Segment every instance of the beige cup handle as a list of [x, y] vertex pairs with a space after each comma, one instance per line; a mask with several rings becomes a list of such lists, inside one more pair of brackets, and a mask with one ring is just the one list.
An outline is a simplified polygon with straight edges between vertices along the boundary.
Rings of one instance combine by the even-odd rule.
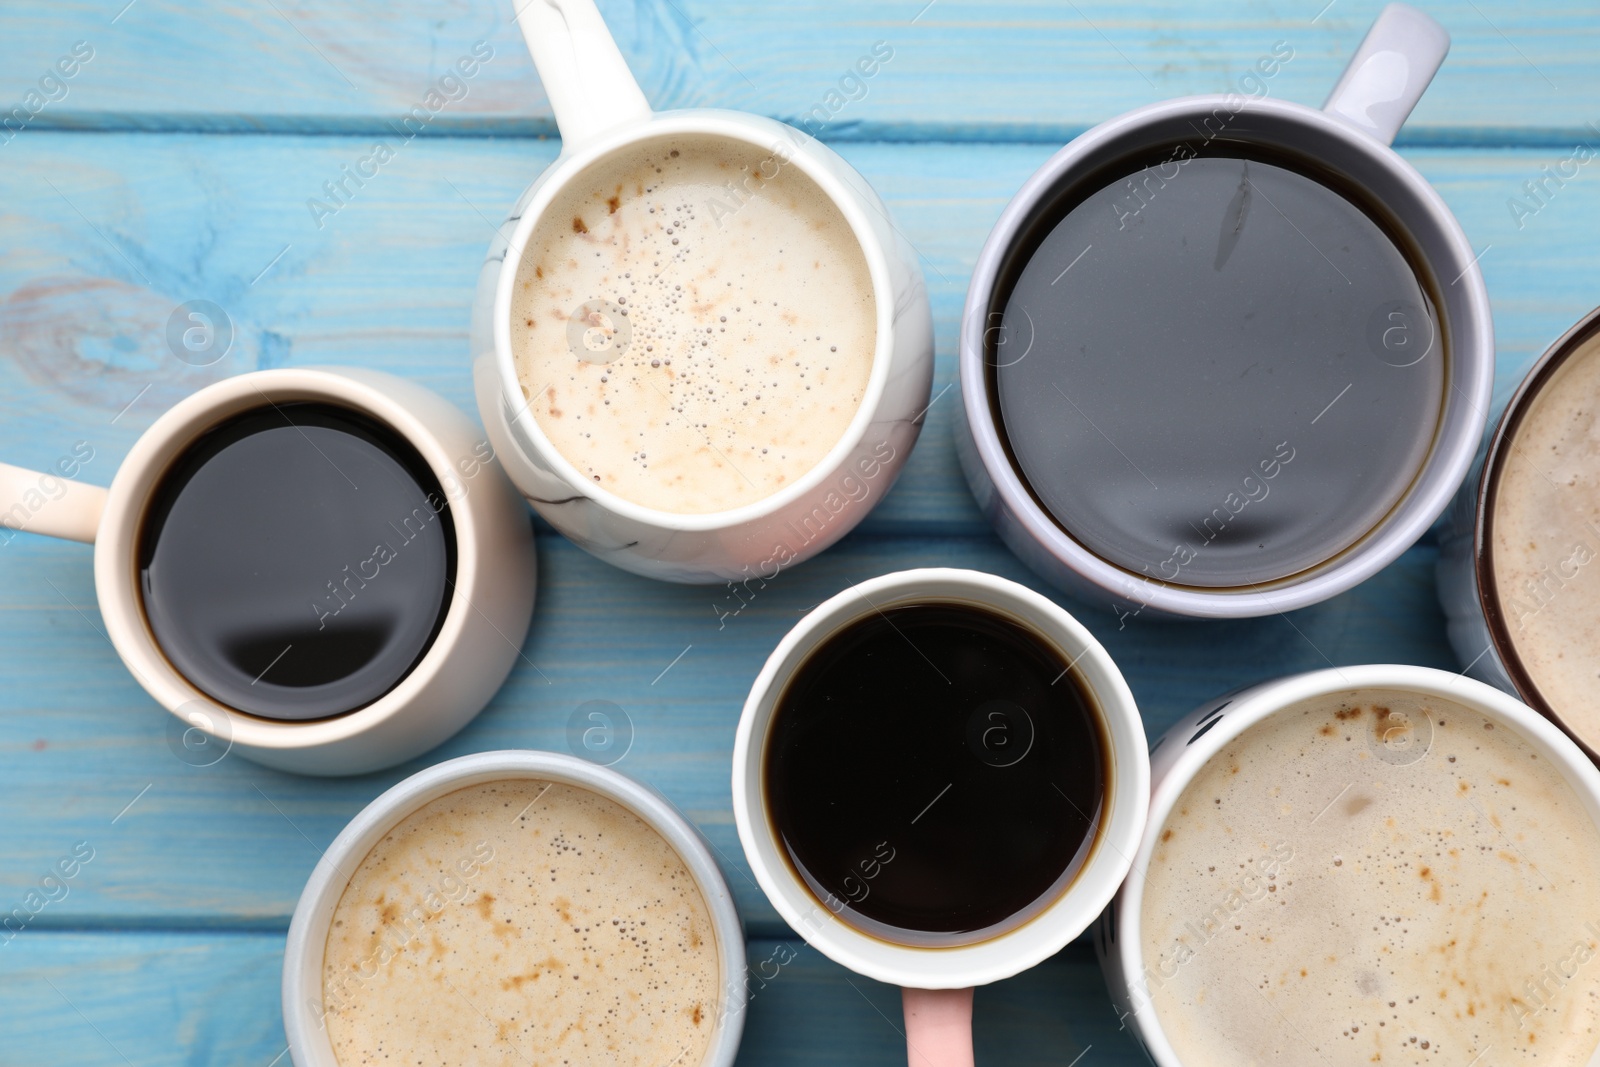
[[[54, 475], [0, 463], [0, 526], [10, 530], [20, 530], [87, 543], [94, 542], [108, 493], [106, 489]], [[7, 543], [14, 534], [0, 535], [0, 543]]]
[[924, 990], [907, 987], [902, 990], [909, 1067], [974, 1067], [972, 1032], [973, 989]]

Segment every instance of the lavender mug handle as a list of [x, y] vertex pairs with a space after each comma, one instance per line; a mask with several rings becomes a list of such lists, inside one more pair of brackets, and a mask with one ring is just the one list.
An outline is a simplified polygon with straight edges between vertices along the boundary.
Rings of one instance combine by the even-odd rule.
[[1434, 19], [1418, 9], [1402, 3], [1391, 3], [1379, 14], [1324, 104], [1323, 111], [1389, 145], [1435, 76], [1450, 47], [1449, 33]]

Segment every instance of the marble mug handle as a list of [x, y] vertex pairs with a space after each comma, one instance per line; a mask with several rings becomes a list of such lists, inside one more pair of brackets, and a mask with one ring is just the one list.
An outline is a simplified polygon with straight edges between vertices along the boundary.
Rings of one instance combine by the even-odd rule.
[[20, 530], [87, 543], [94, 542], [108, 494], [106, 489], [52, 474], [38, 472], [0, 462], [0, 529], [0, 544], [9, 543], [14, 534], [9, 531]]
[[918, 989], [902, 988], [903, 1007], [909, 1067], [974, 1067], [972, 1035], [973, 989]]
[[1418, 9], [1402, 3], [1390, 3], [1377, 17], [1324, 104], [1324, 111], [1386, 144], [1390, 144], [1434, 77], [1450, 48], [1449, 34], [1435, 19]]
[[512, 0], [519, 24], [558, 123], [564, 151], [616, 127], [648, 119], [651, 109], [621, 54], [593, 0]]

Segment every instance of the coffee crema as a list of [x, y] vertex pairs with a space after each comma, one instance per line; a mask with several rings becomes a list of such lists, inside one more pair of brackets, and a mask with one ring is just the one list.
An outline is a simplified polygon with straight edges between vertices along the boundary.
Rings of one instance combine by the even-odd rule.
[[684, 137], [647, 142], [604, 160], [569, 182], [542, 214], [519, 264], [511, 305], [512, 346], [525, 401], [545, 436], [587, 479], [629, 501], [658, 510], [690, 514], [718, 512], [759, 501], [800, 480], [840, 441], [865, 398], [876, 346], [876, 303], [866, 259], [847, 220], [825, 193], [781, 152], [723, 139]]
[[986, 364], [1006, 447], [1035, 499], [1078, 543], [1115, 566], [1164, 585], [1234, 589], [1284, 579], [1328, 562], [1369, 534], [1406, 494], [1429, 454], [1443, 408], [1447, 344], [1420, 260], [1353, 187], [1304, 160], [1221, 139], [1208, 145], [1181, 143], [1099, 169], [1062, 193], [1022, 238], [988, 319]]
[[323, 997], [329, 1038], [341, 1067], [396, 1063], [487, 1065], [558, 1064], [692, 1067], [703, 1061], [719, 1022], [721, 978], [716, 936], [706, 901], [681, 857], [655, 830], [622, 805], [585, 789], [533, 779], [508, 779], [463, 788], [428, 803], [399, 822], [366, 855], [341, 896], [330, 924], [323, 968]]
[[1372, 1064], [1587, 1064], [1600, 1036], [1600, 902], [1600, 834], [1587, 807], [1557, 769], [1512, 729], [1451, 701], [1407, 692], [1363, 690], [1305, 700], [1248, 728], [1210, 759], [1180, 796], [1148, 864], [1140, 922], [1149, 1004], [1178, 1056], [1189, 1067], [1279, 1063]]
[[1592, 565], [1600, 550], [1600, 336], [1592, 337], [1572, 351], [1524, 403], [1512, 434], [1502, 446], [1488, 526], [1493, 592], [1513, 652], [1547, 707], [1591, 749], [1600, 749], [1600, 577]]

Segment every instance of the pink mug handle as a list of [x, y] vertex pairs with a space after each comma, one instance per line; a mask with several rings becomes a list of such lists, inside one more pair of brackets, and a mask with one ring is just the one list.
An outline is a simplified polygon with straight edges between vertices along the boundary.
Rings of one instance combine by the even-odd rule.
[[935, 990], [902, 988], [909, 1067], [974, 1067], [972, 1036], [973, 988]]

